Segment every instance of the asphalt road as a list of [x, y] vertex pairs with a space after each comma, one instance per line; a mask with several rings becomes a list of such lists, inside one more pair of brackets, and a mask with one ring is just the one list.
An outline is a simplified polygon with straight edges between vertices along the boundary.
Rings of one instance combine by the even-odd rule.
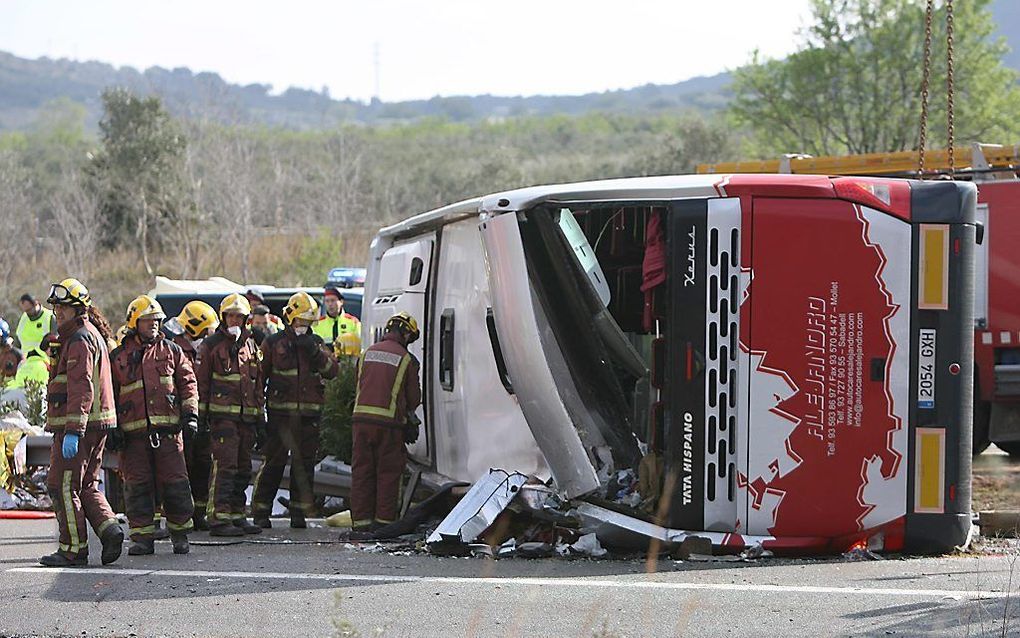
[[[904, 635], [997, 636], [1004, 635], [1020, 635], [1020, 583], [1020, 564], [1014, 574], [1015, 552], [934, 558], [870, 561], [762, 559], [752, 563], [658, 563], [650, 568], [643, 560], [499, 560], [448, 558], [333, 542], [337, 533], [330, 529], [277, 530], [240, 545], [194, 545], [190, 556], [173, 556], [167, 542], [157, 542], [157, 556], [125, 557], [109, 568], [98, 567], [98, 541], [92, 539], [93, 567], [56, 571], [35, 566], [36, 558], [55, 549], [53, 521], [0, 521], [0, 636], [49, 635], [86, 636], [532, 636], [755, 636]], [[211, 542], [206, 534], [193, 534], [196, 543]]]

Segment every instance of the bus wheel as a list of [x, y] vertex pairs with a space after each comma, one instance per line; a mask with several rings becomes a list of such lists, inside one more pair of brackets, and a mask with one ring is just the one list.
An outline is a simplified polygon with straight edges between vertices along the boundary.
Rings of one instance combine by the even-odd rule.
[[990, 444], [990, 428], [991, 406], [989, 402], [975, 398], [973, 412], [973, 433], [972, 452], [975, 456], [981, 454]]

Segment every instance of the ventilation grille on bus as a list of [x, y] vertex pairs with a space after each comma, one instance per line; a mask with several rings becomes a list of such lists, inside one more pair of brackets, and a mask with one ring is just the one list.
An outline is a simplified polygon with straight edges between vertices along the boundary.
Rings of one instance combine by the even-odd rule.
[[[739, 274], [740, 235], [739, 226], [739, 210], [734, 214], [709, 214], [708, 219], [709, 238], [707, 271], [706, 388], [706, 530], [714, 523], [721, 525], [732, 523], [723, 512], [731, 512], [736, 496], [737, 373], [739, 348], [738, 344], [739, 334], [738, 324], [740, 297]], [[713, 508], [721, 517], [712, 521]]]

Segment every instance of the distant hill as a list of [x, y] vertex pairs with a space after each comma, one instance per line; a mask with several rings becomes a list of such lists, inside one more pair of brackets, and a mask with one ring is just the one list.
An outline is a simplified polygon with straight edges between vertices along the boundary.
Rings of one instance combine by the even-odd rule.
[[[86, 106], [88, 127], [95, 128], [101, 113], [100, 94], [105, 87], [119, 85], [147, 94], [160, 94], [171, 111], [177, 115], [229, 123], [257, 123], [299, 129], [323, 128], [345, 122], [368, 124], [407, 121], [435, 115], [455, 122], [525, 115], [578, 114], [595, 111], [608, 112], [649, 113], [690, 109], [711, 111], [725, 106], [729, 98], [730, 75], [725, 73], [667, 85], [647, 85], [630, 89], [573, 96], [549, 96], [505, 97], [488, 95], [439, 97], [405, 102], [364, 102], [331, 99], [328, 94], [293, 87], [278, 95], [271, 94], [272, 86], [259, 84], [241, 85], [228, 83], [215, 73], [194, 73], [187, 68], [166, 69], [155, 66], [144, 71], [102, 63], [43, 58], [31, 60], [0, 52], [0, 131], [25, 129], [32, 124], [40, 107], [52, 99], [67, 98]], [[1004, 36], [1013, 49], [1004, 61], [1020, 70], [1020, 0], [993, 0], [989, 6], [999, 26], [996, 36]]]
[[245, 86], [228, 83], [215, 73], [194, 73], [185, 67], [169, 70], [155, 66], [144, 71], [102, 63], [43, 58], [28, 60], [0, 51], [0, 130], [21, 130], [33, 123], [37, 109], [50, 100], [68, 98], [86, 106], [88, 126], [95, 127], [101, 113], [100, 94], [104, 87], [120, 85], [145, 94], [159, 94], [174, 114], [231, 123], [261, 123], [299, 129], [317, 128], [347, 122], [371, 124], [438, 116], [455, 122], [524, 115], [577, 114], [594, 111], [641, 112], [687, 109], [713, 110], [724, 106], [728, 98], [729, 74], [698, 78], [670, 85], [647, 85], [632, 89], [573, 96], [502, 97], [493, 95], [438, 97], [426, 100], [396, 102], [337, 100], [318, 92], [294, 88], [273, 96], [270, 85], [253, 84]]

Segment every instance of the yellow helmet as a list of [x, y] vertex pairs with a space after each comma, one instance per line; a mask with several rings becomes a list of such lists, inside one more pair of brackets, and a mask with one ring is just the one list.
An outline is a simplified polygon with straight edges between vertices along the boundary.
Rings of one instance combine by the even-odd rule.
[[302, 319], [314, 322], [318, 319], [318, 303], [307, 293], [303, 291], [299, 291], [290, 297], [284, 311], [284, 318], [288, 324], [292, 324], [295, 319]]
[[360, 356], [361, 350], [361, 339], [355, 332], [345, 332], [340, 334], [334, 345], [334, 351], [337, 356]]
[[194, 300], [185, 305], [183, 309], [177, 318], [188, 336], [192, 339], [196, 339], [207, 330], [212, 331], [218, 327], [219, 323], [215, 310], [208, 304], [199, 300]]
[[127, 312], [125, 323], [127, 330], [132, 331], [137, 330], [137, 320], [145, 318], [151, 318], [161, 321], [167, 318], [159, 302], [147, 295], [142, 295], [135, 298], [129, 305]]
[[128, 335], [129, 331], [126, 325], [121, 325], [117, 330], [115, 334], [115, 340], [118, 345], [122, 345], [125, 338]]
[[243, 294], [237, 293], [232, 293], [223, 299], [220, 305], [219, 314], [222, 318], [227, 312], [236, 312], [246, 316], [250, 316], [252, 311], [251, 306], [248, 300]]
[[412, 343], [418, 339], [420, 335], [417, 322], [409, 313], [403, 311], [392, 316], [387, 322], [384, 329], [389, 332], [398, 330], [404, 332], [407, 337], [407, 344]]
[[77, 307], [87, 308], [92, 306], [92, 301], [88, 290], [79, 280], [72, 278], [67, 278], [59, 283], [51, 285], [47, 302], [53, 305], [65, 305]]

